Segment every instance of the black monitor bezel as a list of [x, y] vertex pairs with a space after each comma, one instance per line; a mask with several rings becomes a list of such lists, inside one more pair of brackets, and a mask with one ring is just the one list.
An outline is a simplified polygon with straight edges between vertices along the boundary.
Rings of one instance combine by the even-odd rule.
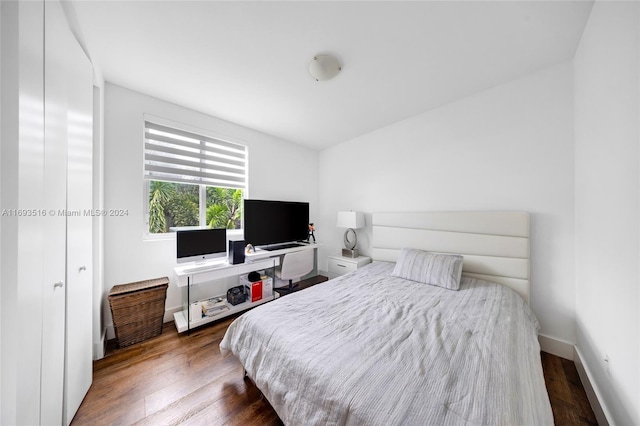
[[[196, 262], [219, 258], [226, 258], [227, 254], [227, 230], [223, 228], [216, 228], [212, 229], [200, 229], [180, 230], [176, 232], [176, 255], [177, 263]], [[188, 245], [193, 243], [195, 239], [204, 244], [203, 249], [189, 250]]]
[[[310, 206], [309, 202], [254, 199], [245, 199], [243, 204], [244, 228], [244, 238], [246, 243], [258, 247], [282, 244], [305, 240], [308, 236], [309, 212]], [[281, 217], [272, 217], [274, 213], [280, 211]], [[291, 215], [300, 216], [292, 220]]]

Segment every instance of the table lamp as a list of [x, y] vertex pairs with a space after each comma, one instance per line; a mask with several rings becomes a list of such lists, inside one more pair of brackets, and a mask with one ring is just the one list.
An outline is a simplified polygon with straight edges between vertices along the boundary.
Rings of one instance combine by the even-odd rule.
[[357, 243], [357, 236], [355, 230], [356, 229], [365, 227], [365, 222], [364, 213], [351, 211], [344, 212], [338, 212], [337, 227], [343, 228], [347, 228], [344, 234], [344, 241], [345, 247], [342, 251], [342, 257], [356, 258], [359, 256], [359, 252], [356, 247]]

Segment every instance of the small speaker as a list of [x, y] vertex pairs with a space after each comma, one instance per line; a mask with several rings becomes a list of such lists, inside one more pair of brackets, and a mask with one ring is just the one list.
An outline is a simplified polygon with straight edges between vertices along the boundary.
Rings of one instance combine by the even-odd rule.
[[245, 240], [229, 240], [228, 261], [229, 264], [239, 264], [244, 263], [245, 259], [245, 251], [244, 253], [245, 245]]

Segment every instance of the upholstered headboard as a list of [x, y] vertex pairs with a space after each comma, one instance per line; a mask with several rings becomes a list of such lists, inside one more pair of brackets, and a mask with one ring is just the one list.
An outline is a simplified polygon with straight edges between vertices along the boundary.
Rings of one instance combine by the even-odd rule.
[[392, 212], [392, 213], [373, 213], [373, 241], [372, 256], [374, 260], [395, 261], [401, 249], [406, 247], [441, 253], [456, 253], [464, 256], [463, 275], [494, 282], [508, 286], [520, 294], [528, 304], [530, 299], [530, 273], [529, 214], [524, 212]]

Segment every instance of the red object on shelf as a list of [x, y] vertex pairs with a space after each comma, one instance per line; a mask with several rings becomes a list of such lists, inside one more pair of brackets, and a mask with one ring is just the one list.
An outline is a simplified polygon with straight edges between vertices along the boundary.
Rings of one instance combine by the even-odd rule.
[[258, 301], [262, 299], [263, 287], [263, 282], [261, 281], [251, 282], [251, 301], [254, 302]]

